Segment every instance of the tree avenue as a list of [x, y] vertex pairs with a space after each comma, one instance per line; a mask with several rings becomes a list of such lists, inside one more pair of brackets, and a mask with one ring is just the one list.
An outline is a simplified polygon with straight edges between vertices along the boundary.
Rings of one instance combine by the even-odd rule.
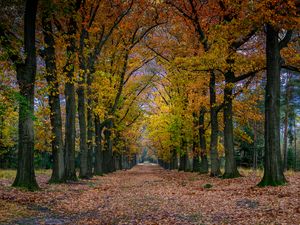
[[73, 0], [69, 1], [55, 0], [14, 0], [0, 2], [0, 48], [1, 62], [0, 85], [0, 168], [17, 168], [17, 174], [13, 186], [33, 190], [39, 189], [34, 168], [52, 168], [50, 183], [74, 182], [79, 179], [87, 179], [119, 170], [132, 168], [139, 162], [148, 161], [157, 162], [165, 169], [195, 172], [225, 179], [241, 177], [240, 167], [262, 168], [264, 173], [259, 186], [276, 186], [288, 183], [283, 171], [289, 169], [300, 170], [300, 156], [297, 144], [297, 133], [299, 117], [299, 83], [300, 59], [299, 54], [300, 0], [265, 0], [259, 1], [237, 0], [204, 1], [190, 0]]

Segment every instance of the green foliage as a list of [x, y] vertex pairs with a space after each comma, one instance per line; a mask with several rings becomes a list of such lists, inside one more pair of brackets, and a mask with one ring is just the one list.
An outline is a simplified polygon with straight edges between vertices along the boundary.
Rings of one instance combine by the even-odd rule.
[[214, 186], [212, 184], [206, 183], [208, 184], [205, 184], [204, 183], [203, 188], [208, 189], [212, 188]]
[[17, 136], [17, 127], [18, 117], [16, 100], [18, 95], [17, 93], [8, 87], [0, 85], [0, 90], [0, 156], [7, 155], [16, 144]]

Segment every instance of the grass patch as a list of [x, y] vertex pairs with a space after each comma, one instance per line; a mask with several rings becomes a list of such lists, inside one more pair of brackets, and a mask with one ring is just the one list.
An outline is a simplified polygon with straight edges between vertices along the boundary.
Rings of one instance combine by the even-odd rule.
[[204, 183], [203, 188], [208, 189], [212, 188], [214, 186], [212, 184], [206, 183], [208, 184], [205, 184]]
[[[14, 179], [16, 176], [16, 170], [10, 169], [0, 169], [0, 179]], [[50, 177], [51, 173], [51, 170], [41, 169], [37, 169], [39, 170], [35, 170], [35, 174], [38, 175], [49, 175]]]
[[16, 170], [2, 170], [1, 168], [0, 173], [0, 179], [14, 179], [16, 175]]
[[238, 170], [242, 176], [248, 176], [254, 174], [259, 177], [263, 177], [263, 170], [261, 169], [254, 170], [251, 168], [238, 168]]
[[288, 170], [284, 172], [284, 175], [287, 176], [292, 176], [296, 174], [296, 171], [292, 170]]
[[[257, 176], [262, 178], [264, 173], [264, 171], [265, 170], [261, 169], [254, 170], [250, 168], [238, 168], [238, 170], [242, 176], [248, 176], [254, 174]], [[296, 172], [293, 170], [288, 170], [284, 172], [284, 175], [287, 176], [291, 176], [295, 175]]]

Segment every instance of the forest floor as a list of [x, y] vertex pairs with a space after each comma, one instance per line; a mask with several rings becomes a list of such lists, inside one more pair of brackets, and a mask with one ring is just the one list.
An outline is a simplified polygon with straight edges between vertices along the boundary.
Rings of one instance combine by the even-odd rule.
[[89, 180], [83, 180], [70, 184], [48, 185], [49, 174], [38, 174], [37, 178], [42, 190], [35, 192], [28, 192], [10, 187], [13, 179], [0, 178], [0, 224], [85, 224], [183, 224], [300, 224], [300, 173], [292, 173], [288, 175], [289, 184], [282, 187], [259, 188], [255, 186], [261, 178], [253, 173], [241, 178], [227, 180], [191, 173], [164, 170], [155, 165], [139, 165], [130, 170], [115, 172], [111, 174]]

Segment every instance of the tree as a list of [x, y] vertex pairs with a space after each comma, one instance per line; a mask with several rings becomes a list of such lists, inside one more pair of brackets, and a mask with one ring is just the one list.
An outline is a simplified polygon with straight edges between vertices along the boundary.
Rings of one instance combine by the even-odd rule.
[[[80, 128], [81, 160], [81, 177], [92, 177], [92, 166], [93, 122], [93, 108], [91, 96], [92, 96], [92, 92], [91, 87], [94, 80], [98, 58], [109, 39], [113, 34], [114, 30], [118, 28], [125, 16], [129, 14], [133, 5], [133, 1], [125, 2], [121, 4], [117, 4], [113, 7], [110, 1], [100, 3], [101, 1], [91, 2], [90, 15], [87, 11], [87, 1], [82, 8], [82, 24], [79, 47], [79, 66], [81, 71], [80, 74], [79, 86], [77, 90], [78, 98], [78, 107]], [[97, 16], [97, 12], [101, 5], [107, 12], [107, 8], [115, 11], [116, 16], [112, 18], [108, 11], [104, 18]], [[101, 160], [98, 158], [95, 165], [98, 169], [100, 174], [100, 168], [103, 165], [98, 165], [98, 163], [104, 164], [107, 160]], [[94, 21], [101, 24], [101, 29], [94, 25]], [[103, 123], [100, 126], [101, 134], [103, 129]], [[98, 118], [94, 118], [94, 122], [99, 122]], [[98, 145], [100, 142], [96, 144], [98, 150], [100, 149]], [[97, 157], [100, 157], [100, 154], [96, 153]], [[96, 123], [94, 127], [99, 127]], [[87, 102], [87, 107], [85, 106], [85, 102]], [[109, 156], [107, 161], [111, 160]], [[98, 137], [98, 141], [102, 138]], [[91, 49], [93, 45], [95, 47]], [[86, 95], [88, 98], [86, 101]]]
[[[284, 169], [280, 148], [280, 91], [281, 75], [280, 73], [282, 65], [280, 51], [287, 46], [292, 37], [292, 29], [298, 26], [299, 21], [295, 20], [299, 12], [298, 7], [300, 3], [299, 1], [292, 1], [286, 3], [280, 7], [275, 3], [271, 3], [267, 2], [265, 10], [268, 12], [274, 12], [271, 18], [266, 16], [265, 20], [266, 38], [266, 62], [267, 70], [266, 74], [267, 80], [265, 98], [265, 148], [264, 171], [264, 176], [258, 186], [275, 186], [284, 184], [287, 182], [283, 173]], [[280, 32], [283, 27], [288, 28], [283, 38], [280, 41], [279, 36]], [[285, 11], [289, 11], [290, 15], [291, 15], [289, 19], [285, 18]], [[280, 23], [274, 23], [274, 21], [280, 21]]]
[[[219, 158], [217, 146], [218, 146], [218, 134], [219, 130], [218, 115], [218, 108], [216, 96], [216, 71], [210, 68], [209, 72], [210, 80], [209, 84], [210, 104], [211, 131], [210, 142], [210, 150], [211, 168], [210, 172], [211, 176], [217, 176], [221, 175]], [[205, 52], [207, 52], [211, 49], [208, 43], [208, 38], [204, 30], [200, 20], [201, 16], [199, 9], [207, 4], [207, 2], [197, 2], [193, 0], [189, 0], [186, 2], [182, 2], [177, 4], [172, 1], [167, 1], [166, 3], [171, 5], [177, 10], [178, 10], [182, 17], [183, 17], [191, 23], [198, 39], [198, 43], [201, 44]], [[186, 7], [188, 4], [189, 8]]]
[[76, 13], [79, 9], [81, 5], [81, 0], [76, 0], [76, 2], [72, 2], [70, 8], [71, 6], [71, 11], [75, 13], [71, 15], [68, 21], [67, 42], [68, 43], [67, 48], [66, 55], [67, 53], [67, 59], [66, 63], [64, 67], [64, 71], [67, 75], [67, 81], [65, 85], [66, 110], [65, 136], [65, 180], [77, 181], [77, 177], [75, 167], [75, 121], [76, 115], [75, 92], [74, 74], [75, 66], [75, 61], [76, 41], [75, 36], [78, 29], [76, 19]]
[[51, 14], [52, 12], [51, 7], [53, 6], [45, 1], [43, 3], [42, 22], [42, 26], [44, 38], [45, 48], [42, 52], [42, 55], [45, 61], [46, 65], [46, 79], [48, 83], [49, 89], [49, 93], [48, 97], [50, 108], [50, 116], [53, 140], [51, 141], [52, 145], [53, 164], [52, 171], [52, 175], [50, 181], [55, 183], [62, 182], [65, 178], [65, 172], [63, 144], [62, 124], [61, 111], [60, 101], [59, 86], [59, 81], [57, 76], [56, 59], [54, 33], [53, 35], [52, 21]]
[[270, 185], [275, 186], [283, 184], [287, 182], [283, 173], [283, 167], [280, 148], [280, 44], [278, 40], [279, 29], [270, 24], [266, 24], [266, 42], [267, 76], [266, 92], [265, 97], [265, 151], [264, 174], [262, 181], [258, 184], [261, 186], [265, 186]]
[[32, 190], [38, 189], [38, 185], [36, 181], [33, 162], [34, 158], [34, 129], [33, 125], [34, 105], [34, 87], [36, 72], [36, 59], [35, 36], [35, 26], [38, 0], [27, 0], [25, 5], [24, 22], [24, 48], [26, 57], [24, 62], [18, 60], [13, 58], [16, 68], [18, 84], [20, 89], [20, 93], [22, 100], [19, 105], [19, 136], [18, 147], [19, 145], [18, 154], [18, 165], [17, 174], [13, 186], [26, 188]]

